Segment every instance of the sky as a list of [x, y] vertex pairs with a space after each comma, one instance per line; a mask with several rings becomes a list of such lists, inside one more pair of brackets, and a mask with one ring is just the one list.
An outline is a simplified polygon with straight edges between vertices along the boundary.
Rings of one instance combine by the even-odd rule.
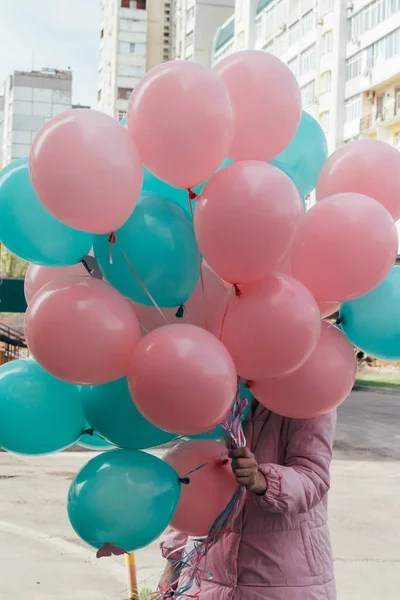
[[97, 97], [100, 27], [101, 13], [99, 0], [29, 0], [0, 0], [0, 84], [15, 70], [40, 70], [43, 66], [62, 70], [70, 67], [73, 72], [73, 102], [96, 107]]

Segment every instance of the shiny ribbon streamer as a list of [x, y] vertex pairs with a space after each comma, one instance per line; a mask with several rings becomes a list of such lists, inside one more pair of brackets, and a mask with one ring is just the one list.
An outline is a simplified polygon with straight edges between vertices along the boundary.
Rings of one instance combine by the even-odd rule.
[[[204, 305], [205, 309], [206, 325], [206, 331], [210, 331], [208, 320], [208, 315], [205, 291], [204, 279], [202, 267], [202, 260], [200, 250], [198, 252], [198, 259], [200, 275], [200, 279], [202, 295]], [[193, 201], [198, 198], [198, 194], [192, 190], [188, 188], [188, 198], [190, 210], [191, 217], [193, 222], [194, 215], [193, 206]]]
[[[195, 546], [193, 550], [176, 562], [178, 567], [171, 581], [166, 585], [161, 586], [158, 591], [158, 596], [154, 596], [159, 600], [164, 600], [168, 598], [199, 598], [202, 580], [210, 580], [213, 576], [200, 567], [201, 563], [211, 548], [220, 540], [222, 536], [231, 531], [233, 525], [241, 510], [246, 498], [246, 489], [240, 485], [235, 492], [228, 505], [215, 521], [210, 530], [207, 537], [203, 540], [194, 540]], [[238, 385], [235, 400], [231, 411], [221, 425], [224, 430], [228, 451], [245, 446], [246, 441], [242, 425], [242, 416], [248, 402], [246, 398], [241, 399], [240, 388], [240, 381], [238, 377]], [[209, 464], [205, 463], [187, 474], [187, 476]], [[223, 458], [224, 454], [215, 460]], [[197, 592], [191, 590], [197, 587]]]
[[115, 234], [115, 233], [111, 234], [109, 239], [110, 245], [110, 249], [112, 248], [112, 244], [117, 243], [129, 267], [143, 290], [159, 313], [162, 317], [166, 324], [168, 325], [170, 324], [167, 318], [144, 283], [141, 280], [129, 259]]

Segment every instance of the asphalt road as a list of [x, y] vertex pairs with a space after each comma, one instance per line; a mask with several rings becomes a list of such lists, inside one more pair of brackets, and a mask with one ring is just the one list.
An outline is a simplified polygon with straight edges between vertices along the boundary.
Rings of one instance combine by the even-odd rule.
[[[400, 513], [399, 508], [400, 486], [400, 396], [362, 392], [353, 394], [340, 410], [332, 473], [332, 487], [330, 495], [330, 516], [338, 586], [338, 600], [398, 600], [400, 585]], [[0, 600], [114, 600], [127, 598], [124, 565], [121, 559], [96, 560], [93, 551], [78, 540], [70, 527], [66, 513], [66, 496], [71, 479], [91, 455], [84, 453], [67, 452], [39, 458], [32, 458], [0, 453]], [[155, 585], [163, 565], [156, 544], [137, 553], [139, 580], [144, 584]]]

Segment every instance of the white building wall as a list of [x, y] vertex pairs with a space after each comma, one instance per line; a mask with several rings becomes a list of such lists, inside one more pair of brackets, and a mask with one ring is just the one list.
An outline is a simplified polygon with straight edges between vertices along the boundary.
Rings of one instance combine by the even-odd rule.
[[213, 41], [217, 28], [234, 13], [235, 0], [172, 0], [171, 7], [172, 15], [171, 38], [171, 59], [194, 60], [207, 66], [211, 65], [213, 58]]
[[40, 72], [15, 72], [9, 76], [4, 84], [4, 107], [2, 128], [0, 142], [3, 167], [10, 162], [15, 159], [28, 157], [32, 143], [40, 129], [52, 118], [72, 108], [72, 75], [70, 71], [63, 72], [47, 69]]

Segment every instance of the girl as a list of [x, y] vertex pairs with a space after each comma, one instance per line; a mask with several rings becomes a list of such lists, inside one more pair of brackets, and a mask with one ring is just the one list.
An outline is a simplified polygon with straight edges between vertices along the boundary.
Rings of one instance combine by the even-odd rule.
[[[329, 530], [327, 522], [327, 493], [329, 489], [332, 449], [336, 418], [336, 412], [307, 420], [296, 420], [278, 416], [255, 401], [249, 421], [245, 423], [247, 446], [231, 453], [233, 471], [239, 484], [248, 488], [247, 500], [232, 530], [210, 549], [201, 568], [212, 575], [211, 579], [203, 578], [199, 600], [336, 600], [336, 595]], [[169, 529], [162, 538], [161, 546], [164, 557], [169, 560], [162, 581], [170, 581], [183, 552], [188, 539], [184, 534]], [[193, 596], [199, 589], [194, 587], [188, 594]]]

